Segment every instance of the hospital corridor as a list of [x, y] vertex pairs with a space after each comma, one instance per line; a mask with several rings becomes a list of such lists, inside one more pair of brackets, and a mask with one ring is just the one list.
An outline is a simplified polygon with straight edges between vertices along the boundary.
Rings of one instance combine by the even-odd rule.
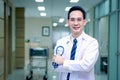
[[[55, 71], [53, 64], [53, 60], [55, 61], [55, 58], [53, 59], [53, 55], [58, 52], [57, 51], [56, 42], [62, 38], [72, 34], [72, 28], [71, 30], [72, 20], [74, 23], [80, 23], [79, 27], [75, 28], [73, 26], [74, 30], [76, 30], [82, 26], [84, 27], [82, 32], [80, 33], [82, 34], [86, 34], [90, 36], [95, 39], [98, 43], [97, 52], [98, 50], [99, 55], [94, 66], [91, 71], [93, 70], [95, 74], [95, 80], [120, 80], [120, 0], [0, 0], [0, 80], [59, 80], [60, 76], [59, 77], [59, 72]], [[77, 17], [77, 18], [72, 19], [70, 14], [68, 14], [72, 6], [81, 6], [85, 11], [86, 13], [85, 22], [83, 18], [84, 24], [78, 22], [83, 21]], [[70, 51], [67, 46], [66, 52], [69, 56]], [[80, 50], [83, 55], [86, 49]], [[93, 58], [88, 60], [89, 64], [92, 62]], [[72, 48], [71, 44], [73, 44], [73, 42], [71, 42], [69, 47], [71, 47], [70, 49], [73, 49]], [[63, 49], [61, 53], [63, 54], [64, 52], [64, 48], [61, 49]], [[89, 58], [94, 56], [89, 54]], [[66, 42], [65, 46], [66, 45], [71, 41]], [[80, 68], [82, 69], [80, 65], [76, 70]], [[80, 73], [80, 70], [75, 72]], [[82, 59], [81, 55], [80, 57], [80, 61]], [[73, 39], [73, 36], [69, 39]], [[62, 45], [65, 42], [61, 42]], [[75, 60], [70, 58], [69, 60]], [[63, 67], [63, 63], [60, 63]], [[82, 71], [85, 71], [84, 67]], [[77, 77], [81, 77], [78, 74]], [[81, 53], [77, 50], [78, 52], [75, 53]], [[64, 76], [68, 76], [66, 75], [61, 75]], [[86, 40], [84, 39], [82, 38], [82, 40]], [[86, 53], [88, 53], [87, 50]], [[89, 70], [88, 73], [90, 73]], [[71, 26], [70, 24], [71, 21]], [[82, 47], [83, 48], [84, 44]], [[88, 54], [87, 57], [88, 59]]]

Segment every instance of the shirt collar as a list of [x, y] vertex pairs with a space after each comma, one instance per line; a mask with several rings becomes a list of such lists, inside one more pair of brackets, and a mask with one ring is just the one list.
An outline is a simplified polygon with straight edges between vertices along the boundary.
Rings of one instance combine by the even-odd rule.
[[[76, 37], [77, 41], [83, 40], [86, 40], [85, 33], [83, 30], [82, 33], [77, 39]], [[70, 34], [70, 36], [69, 40], [72, 41], [73, 41], [74, 37], [73, 39], [72, 34]]]

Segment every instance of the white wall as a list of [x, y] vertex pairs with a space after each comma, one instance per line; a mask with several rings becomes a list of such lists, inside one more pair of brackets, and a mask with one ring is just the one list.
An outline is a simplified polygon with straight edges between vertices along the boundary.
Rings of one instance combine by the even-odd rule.
[[58, 39], [62, 39], [61, 38], [66, 36], [70, 34], [70, 32], [69, 27], [60, 26], [54, 27], [53, 28], [53, 46], [54, 44], [53, 49], [54, 47], [55, 46]]
[[[40, 47], [44, 46], [49, 48], [49, 57], [53, 56], [51, 55], [53, 51], [52, 47], [53, 49], [52, 40], [52, 19], [50, 18], [25, 18], [25, 40], [29, 39], [31, 42], [37, 42], [38, 43]], [[50, 28], [50, 36], [42, 36], [42, 26], [49, 26]]]

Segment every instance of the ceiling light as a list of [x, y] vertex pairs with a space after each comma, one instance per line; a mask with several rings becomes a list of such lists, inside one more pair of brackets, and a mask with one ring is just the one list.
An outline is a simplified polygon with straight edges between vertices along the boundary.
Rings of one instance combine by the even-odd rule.
[[34, 0], [37, 2], [44, 2], [44, 0]]
[[57, 23], [53, 23], [53, 26], [56, 27], [57, 25]]
[[80, 0], [70, 0], [70, 3], [76, 3]]
[[68, 27], [68, 24], [65, 24], [65, 27]]
[[64, 22], [64, 18], [60, 18], [59, 21], [59, 23], [63, 23]]
[[45, 7], [43, 6], [38, 6], [38, 10], [41, 11], [45, 11]]
[[67, 7], [66, 6], [65, 11], [70, 11], [68, 10], [72, 7]]
[[40, 16], [46, 16], [46, 13], [40, 13]]

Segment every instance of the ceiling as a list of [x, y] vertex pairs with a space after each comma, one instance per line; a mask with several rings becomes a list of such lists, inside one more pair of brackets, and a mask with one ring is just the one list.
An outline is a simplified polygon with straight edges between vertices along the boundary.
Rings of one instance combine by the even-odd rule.
[[34, 1], [36, 0], [10, 0], [13, 4], [14, 6], [19, 7], [25, 7], [25, 17], [41, 17], [40, 15], [40, 11], [38, 11], [37, 7], [40, 6], [45, 6], [46, 10], [45, 11], [47, 15], [46, 17], [48, 17], [52, 18], [53, 22], [58, 22], [58, 19], [62, 17], [66, 19], [67, 17], [67, 12], [65, 10], [66, 7], [70, 7], [74, 5], [79, 5], [81, 6], [87, 11], [93, 6], [97, 4], [103, 0], [81, 0], [77, 3], [70, 3], [69, 0], [44, 0], [44, 2], [42, 3], [38, 3]]

